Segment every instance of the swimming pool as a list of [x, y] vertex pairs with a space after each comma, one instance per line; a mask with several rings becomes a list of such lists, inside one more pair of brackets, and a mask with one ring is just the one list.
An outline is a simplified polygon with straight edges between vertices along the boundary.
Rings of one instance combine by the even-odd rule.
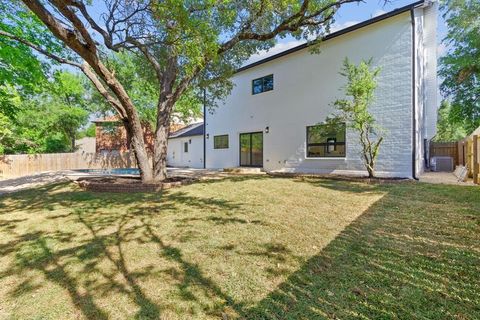
[[137, 168], [118, 168], [114, 169], [82, 169], [74, 170], [74, 171], [82, 173], [96, 174], [99, 175], [139, 175], [139, 169]]

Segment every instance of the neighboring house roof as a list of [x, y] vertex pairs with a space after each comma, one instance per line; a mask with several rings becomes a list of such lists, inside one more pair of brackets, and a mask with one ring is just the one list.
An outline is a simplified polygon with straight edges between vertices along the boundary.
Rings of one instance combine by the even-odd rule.
[[170, 134], [169, 138], [176, 138], [193, 136], [202, 135], [204, 134], [204, 127], [203, 122], [198, 122], [200, 123], [195, 123], [187, 126]]
[[[405, 6], [386, 13], [354, 25], [329, 34], [322, 38], [322, 42], [356, 30], [361, 28], [383, 20], [403, 13], [411, 10], [428, 2], [428, 0], [420, 0]], [[271, 61], [284, 56], [306, 48], [315, 43], [315, 41], [311, 42], [308, 42], [268, 57], [244, 66], [236, 70], [236, 72], [240, 72]]]

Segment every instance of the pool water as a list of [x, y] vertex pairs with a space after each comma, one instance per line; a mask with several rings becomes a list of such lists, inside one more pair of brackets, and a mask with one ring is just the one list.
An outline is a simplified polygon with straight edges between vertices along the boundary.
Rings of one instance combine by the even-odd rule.
[[75, 170], [75, 171], [83, 173], [89, 173], [103, 175], [139, 175], [140, 173], [138, 168], [120, 168], [122, 169], [116, 168], [118, 169], [81, 169]]

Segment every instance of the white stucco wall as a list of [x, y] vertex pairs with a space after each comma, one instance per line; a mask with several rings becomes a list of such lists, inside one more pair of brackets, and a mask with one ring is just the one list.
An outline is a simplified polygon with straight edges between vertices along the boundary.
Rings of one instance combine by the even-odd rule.
[[[268, 171], [282, 171], [316, 173], [338, 173], [361, 174], [365, 172], [360, 156], [360, 147], [355, 132], [347, 131], [346, 157], [337, 159], [309, 159], [305, 157], [306, 141], [306, 126], [312, 125], [322, 122], [333, 110], [331, 104], [335, 99], [343, 96], [341, 89], [346, 80], [339, 74], [343, 60], [346, 56], [355, 63], [372, 57], [374, 66], [381, 66], [382, 70], [379, 76], [375, 102], [371, 109], [379, 124], [385, 129], [386, 135], [378, 160], [377, 169], [379, 175], [408, 177], [412, 177], [412, 31], [410, 13], [406, 12], [401, 14], [326, 41], [321, 46], [321, 54], [310, 54], [307, 48], [235, 74], [233, 79], [235, 86], [230, 95], [213, 113], [206, 115], [206, 132], [210, 138], [206, 140], [206, 168], [239, 167], [239, 134], [245, 132], [264, 131], [268, 125], [270, 133], [264, 133], [264, 168]], [[251, 95], [251, 80], [270, 74], [274, 74], [274, 90], [255, 95]], [[213, 150], [213, 135], [229, 134], [229, 149]]]
[[417, 121], [416, 132], [416, 171], [417, 175], [421, 174], [425, 169], [425, 159], [428, 159], [429, 143], [436, 133], [436, 127], [438, 106], [437, 61], [436, 30], [437, 24], [438, 4], [434, 3], [426, 7], [421, 7], [414, 10], [415, 24], [415, 30], [416, 70], [416, 83], [415, 81], [417, 110], [416, 117]]
[[[170, 138], [168, 143], [167, 152], [167, 165], [173, 167], [182, 167], [199, 168], [203, 168], [203, 135], [198, 135], [196, 136], [185, 137], [175, 138]], [[184, 152], [184, 143], [189, 143], [188, 152]]]

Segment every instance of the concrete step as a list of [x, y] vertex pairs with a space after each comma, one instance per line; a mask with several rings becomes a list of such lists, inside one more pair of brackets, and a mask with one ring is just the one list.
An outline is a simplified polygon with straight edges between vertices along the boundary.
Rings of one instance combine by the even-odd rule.
[[265, 174], [263, 168], [241, 167], [235, 167], [231, 168], [224, 168], [223, 171], [229, 173], [248, 174]]

